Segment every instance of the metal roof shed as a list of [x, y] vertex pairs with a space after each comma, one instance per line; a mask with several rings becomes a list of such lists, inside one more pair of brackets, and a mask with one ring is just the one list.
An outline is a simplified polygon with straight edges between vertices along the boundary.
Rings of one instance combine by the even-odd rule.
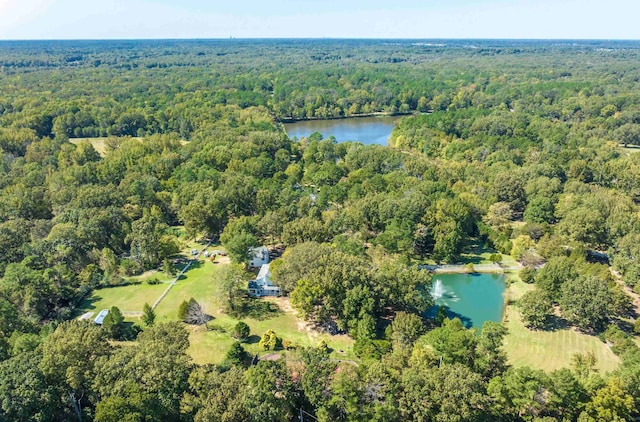
[[109, 311], [108, 309], [104, 309], [98, 314], [94, 320], [94, 323], [99, 324], [97, 325], [102, 325], [105, 317], [108, 315]]

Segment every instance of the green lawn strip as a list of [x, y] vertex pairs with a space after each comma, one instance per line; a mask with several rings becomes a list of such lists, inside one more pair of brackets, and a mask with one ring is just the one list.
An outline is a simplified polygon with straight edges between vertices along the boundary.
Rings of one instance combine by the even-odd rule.
[[[505, 339], [504, 348], [508, 357], [509, 363], [517, 367], [523, 366], [550, 371], [570, 366], [572, 357], [576, 353], [582, 353], [593, 352], [597, 359], [597, 369], [603, 373], [613, 371], [618, 367], [620, 360], [605, 344], [596, 337], [580, 333], [573, 329], [564, 329], [552, 331], [535, 331], [527, 329], [522, 322], [517, 306], [511, 305], [507, 307], [505, 318], [505, 325], [509, 331]], [[516, 300], [534, 287], [517, 280], [509, 286], [507, 293], [510, 300]]]
[[506, 280], [508, 284], [506, 294], [511, 301], [516, 301], [519, 299], [527, 292], [535, 289], [535, 286], [532, 284], [527, 284], [521, 281], [516, 271], [505, 271]]
[[170, 321], [177, 320], [177, 313], [179, 305], [184, 301], [193, 298], [201, 305], [206, 313], [213, 315], [216, 312], [212, 305], [211, 298], [215, 296], [214, 274], [218, 265], [201, 259], [194, 263], [185, 274], [170, 291], [156, 309], [156, 313], [158, 317], [157, 321]]
[[628, 153], [635, 153], [640, 152], [640, 146], [632, 145], [627, 145], [627, 147], [624, 146], [624, 144], [619, 144], [619, 148]]
[[79, 315], [86, 312], [98, 312], [103, 309], [108, 309], [116, 305], [122, 312], [141, 312], [145, 303], [152, 304], [162, 293], [166, 288], [168, 284], [163, 283], [155, 285], [150, 285], [143, 283], [137, 283], [124, 286], [107, 287], [93, 291], [92, 294], [83, 300], [79, 307]]
[[[464, 248], [458, 260], [453, 264], [458, 264], [462, 265], [471, 263], [475, 265], [482, 264], [490, 264], [494, 263], [490, 259], [491, 255], [497, 253], [497, 251], [486, 247], [483, 243], [475, 239], [471, 239]], [[506, 267], [518, 265], [518, 263], [511, 255], [501, 254], [502, 258], [501, 265]], [[430, 258], [422, 258], [415, 261], [417, 264], [428, 265], [437, 265], [438, 263], [434, 260]]]

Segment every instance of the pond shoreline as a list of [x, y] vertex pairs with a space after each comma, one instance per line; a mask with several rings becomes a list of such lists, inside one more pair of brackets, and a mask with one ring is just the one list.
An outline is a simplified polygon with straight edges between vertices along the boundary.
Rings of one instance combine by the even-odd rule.
[[508, 271], [516, 271], [522, 269], [523, 265], [509, 266], [502, 266], [498, 264], [476, 264], [470, 269], [467, 264], [460, 264], [458, 265], [420, 265], [417, 267], [437, 274], [462, 274], [485, 273], [498, 273]]
[[298, 118], [291, 118], [293, 117], [285, 118], [279, 118], [274, 116], [275, 121], [285, 124], [296, 123], [300, 122], [313, 121], [319, 121], [342, 120], [350, 119], [355, 118], [378, 117], [389, 117], [418, 115], [423, 113], [416, 111], [412, 111], [410, 112], [402, 113], [398, 112], [394, 113], [383, 112], [365, 113], [358, 114], [346, 116], [328, 117], [320, 117]]

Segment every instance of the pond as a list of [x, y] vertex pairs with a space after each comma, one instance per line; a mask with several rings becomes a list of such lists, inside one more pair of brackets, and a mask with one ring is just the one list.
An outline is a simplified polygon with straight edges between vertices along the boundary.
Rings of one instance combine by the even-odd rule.
[[341, 142], [354, 141], [369, 145], [377, 144], [387, 146], [389, 138], [396, 122], [401, 116], [378, 116], [374, 117], [361, 117], [327, 120], [309, 120], [292, 123], [288, 123], [284, 125], [289, 137], [297, 137], [298, 139], [309, 136], [315, 132], [321, 133], [325, 139], [334, 136], [337, 142]]
[[[495, 274], [434, 274], [431, 293], [437, 305], [446, 307], [449, 318], [459, 317], [467, 328], [473, 327], [479, 329], [486, 320], [501, 322], [504, 308], [504, 299], [503, 295], [506, 287], [504, 275]], [[438, 307], [434, 307], [430, 312], [432, 316]]]

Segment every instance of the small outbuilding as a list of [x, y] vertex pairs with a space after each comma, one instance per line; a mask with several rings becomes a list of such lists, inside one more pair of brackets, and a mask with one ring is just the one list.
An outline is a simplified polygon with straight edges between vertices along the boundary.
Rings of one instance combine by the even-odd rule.
[[101, 310], [94, 320], [94, 323], [98, 325], [102, 325], [105, 318], [108, 315], [109, 311], [108, 309]]

